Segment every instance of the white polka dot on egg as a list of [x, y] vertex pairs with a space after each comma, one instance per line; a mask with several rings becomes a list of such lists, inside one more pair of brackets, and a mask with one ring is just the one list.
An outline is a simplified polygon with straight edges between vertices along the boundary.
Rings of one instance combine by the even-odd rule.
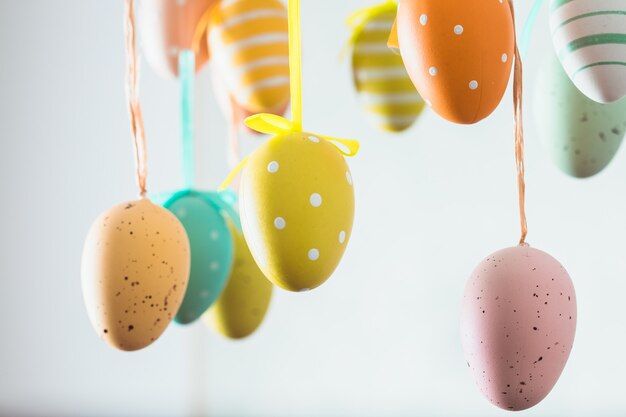
[[346, 171], [346, 178], [349, 185], [353, 185], [353, 180], [350, 172], [348, 171]]
[[209, 267], [211, 271], [216, 271], [218, 270], [220, 266], [218, 262], [211, 262], [209, 266]]
[[272, 173], [276, 173], [279, 170], [280, 166], [278, 162], [276, 161], [272, 161], [268, 164], [267, 168], [268, 172]]
[[508, 59], [508, 56], [505, 52], [503, 55], [502, 53], [501, 59], [503, 63], [506, 63]]
[[340, 244], [343, 244], [345, 242], [346, 236], [346, 232], [342, 230], [339, 234], [338, 239]]
[[286, 222], [284, 218], [280, 217], [276, 217], [278, 218], [275, 218], [274, 223], [275, 228], [279, 230], [283, 230], [286, 226]]
[[429, 74], [432, 76], [436, 76], [438, 74], [438, 70], [437, 67], [433, 66], [432, 65], [429, 69]]
[[213, 240], [217, 240], [219, 237], [219, 232], [215, 230], [212, 230], [210, 234], [210, 238]]
[[319, 143], [320, 141], [320, 139], [318, 137], [311, 135], [307, 137], [309, 138], [308, 139], [313, 142], [315, 143]]
[[312, 193], [314, 194], [311, 194], [310, 199], [309, 198], [310, 203], [313, 207], [317, 207], [321, 206], [322, 202], [322, 198], [320, 194], [316, 193]]
[[187, 210], [183, 208], [181, 208], [176, 211], [176, 215], [180, 218], [183, 218], [187, 216]]
[[428, 20], [428, 16], [426, 14], [422, 14], [419, 20], [421, 25], [424, 26], [427, 24]]
[[471, 80], [469, 84], [469, 88], [472, 90], [476, 90], [478, 87], [478, 82], [475, 80]]
[[319, 250], [315, 248], [309, 250], [308, 255], [309, 260], [313, 261], [317, 261], [319, 258]]
[[454, 33], [457, 35], [461, 35], [464, 31], [464, 29], [462, 25], [456, 25], [454, 28]]

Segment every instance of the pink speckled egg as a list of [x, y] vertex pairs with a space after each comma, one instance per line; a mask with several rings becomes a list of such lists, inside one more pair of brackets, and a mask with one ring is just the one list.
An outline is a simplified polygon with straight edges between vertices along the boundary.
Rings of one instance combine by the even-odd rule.
[[462, 341], [466, 359], [476, 383], [484, 395], [495, 405], [505, 410], [516, 411], [527, 409], [542, 401], [555, 385], [567, 361], [574, 341], [576, 326], [576, 300], [574, 287], [568, 273], [558, 261], [546, 253], [525, 245], [499, 250], [482, 261], [473, 272], [466, 286], [462, 307], [461, 325]]

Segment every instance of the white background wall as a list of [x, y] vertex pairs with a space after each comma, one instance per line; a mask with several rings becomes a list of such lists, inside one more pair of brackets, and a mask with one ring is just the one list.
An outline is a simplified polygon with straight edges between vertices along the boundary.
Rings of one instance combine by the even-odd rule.
[[[450, 125], [429, 111], [405, 135], [393, 136], [377, 132], [357, 106], [347, 62], [338, 63], [338, 53], [348, 35], [343, 22], [348, 14], [372, 1], [303, 0], [305, 126], [314, 131], [362, 139], [362, 152], [350, 162], [357, 189], [357, 215], [352, 240], [343, 262], [328, 284], [309, 294], [293, 294], [277, 290], [266, 322], [256, 336], [242, 342], [225, 341], [200, 324], [189, 327], [172, 326], [153, 347], [131, 354], [111, 350], [97, 338], [88, 321], [81, 297], [79, 270], [82, 241], [91, 222], [104, 208], [135, 197], [131, 143], [124, 95], [123, 2], [96, 0], [0, 0], [0, 374], [0, 416], [269, 416], [431, 416], [504, 416], [481, 396], [470, 377], [460, 346], [458, 315], [464, 284], [475, 264], [491, 252], [518, 242], [518, 223], [510, 91], [491, 118], [472, 127]], [[579, 327], [572, 356], [558, 385], [546, 400], [524, 416], [622, 416], [626, 414], [624, 345], [626, 341], [625, 187], [626, 155], [622, 150], [606, 171], [591, 180], [574, 180], [558, 172], [542, 152], [531, 115], [532, 88], [526, 88], [529, 243], [553, 254], [567, 267], [575, 283], [579, 302]], [[161, 79], [144, 64], [141, 81], [149, 150], [149, 187], [154, 192], [180, 187], [177, 82]], [[214, 189], [227, 172], [225, 124], [212, 97], [208, 71], [203, 70], [197, 83], [198, 175], [203, 186]], [[526, 86], [533, 86], [537, 64], [550, 46], [544, 10], [526, 64]], [[523, 20], [531, 3], [518, 1], [518, 19]]]

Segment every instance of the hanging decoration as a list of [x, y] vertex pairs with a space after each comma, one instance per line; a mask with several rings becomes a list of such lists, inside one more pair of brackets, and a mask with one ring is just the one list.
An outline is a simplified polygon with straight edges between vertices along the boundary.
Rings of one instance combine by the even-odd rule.
[[[288, 105], [289, 95], [289, 73], [287, 12], [281, 0], [239, 0], [235, 2], [226, 1], [220, 2], [213, 10], [207, 22], [207, 37], [217, 78], [223, 86], [239, 112], [254, 113], [258, 112], [283, 113]], [[197, 33], [203, 32], [204, 28], [199, 26]], [[230, 117], [231, 111], [225, 112]]]
[[594, 101], [601, 103], [609, 103], [614, 102], [626, 96], [626, 0], [579, 0], [575, 1], [551, 0], [550, 26], [555, 50], [566, 72], [580, 91]]
[[[191, 49], [196, 27], [205, 15], [216, 5], [218, 0], [142, 0], [141, 5], [141, 15], [140, 28], [142, 36], [142, 47], [149, 65], [160, 75], [166, 77], [178, 77], [178, 61], [179, 53], [186, 49]], [[196, 70], [200, 69], [207, 63], [209, 56], [207, 45], [203, 44], [198, 46], [196, 57]]]
[[141, 198], [114, 206], [96, 219], [88, 233], [83, 251], [81, 273], [84, 298], [91, 322], [98, 335], [113, 347], [127, 351], [142, 349], [155, 341], [165, 330], [178, 310], [187, 286], [190, 266], [190, 255], [189, 240], [181, 223], [168, 211], [154, 204], [145, 196], [147, 171], [145, 142], [142, 113], [138, 93], [138, 80], [135, 44], [134, 0], [126, 0], [126, 43], [128, 72], [127, 89], [137, 168], [136, 172]]
[[[518, 182], [521, 234], [519, 245], [495, 252], [482, 261], [473, 272], [466, 286], [461, 311], [461, 334], [466, 360], [476, 383], [486, 398], [495, 405], [508, 411], [518, 411], [532, 407], [545, 398], [557, 381], [566, 363], [573, 344], [576, 326], [576, 296], [570, 277], [558, 261], [546, 253], [530, 247], [526, 242], [527, 228], [525, 209], [524, 152], [522, 106], [522, 65], [516, 44], [514, 50], [515, 67], [513, 93], [515, 121], [515, 148]], [[512, 0], [504, 2], [511, 12], [511, 24], [514, 28], [514, 12]]]
[[449, 121], [462, 124], [475, 124], [490, 115], [500, 103], [509, 81], [514, 50], [514, 29], [511, 24], [511, 15], [505, 1], [459, 0], [446, 1], [430, 0], [400, 0], [396, 23], [389, 39], [389, 46], [400, 51], [407, 70], [417, 90], [427, 103], [441, 116]]
[[534, 95], [534, 110], [537, 129], [552, 160], [561, 171], [574, 177], [583, 178], [592, 176], [603, 170], [612, 160], [619, 148], [626, 131], [626, 99], [610, 104], [600, 104], [590, 99], [580, 92], [565, 73], [560, 63], [551, 52], [539, 70]]
[[236, 201], [236, 195], [224, 191], [225, 209], [229, 218], [229, 228], [234, 240], [235, 253], [233, 267], [226, 287], [221, 296], [206, 313], [203, 318], [206, 324], [217, 332], [225, 337], [233, 339], [239, 339], [247, 337], [257, 330], [264, 318], [269, 307], [273, 290], [273, 286], [265, 277], [255, 262], [242, 233], [238, 214], [235, 209]]
[[521, 56], [525, 59], [526, 53], [527, 54], [531, 39], [536, 23], [537, 19], [545, 0], [535, 0], [527, 17], [523, 27], [521, 37], [518, 43]]
[[[250, 117], [246, 122], [249, 127], [262, 133], [274, 135], [241, 164], [243, 168], [240, 192], [240, 206], [243, 231], [253, 257], [267, 278], [275, 284], [290, 291], [305, 291], [318, 287], [330, 277], [341, 259], [350, 238], [354, 213], [354, 194], [352, 177], [344, 156], [354, 156], [358, 149], [358, 142], [324, 136], [302, 131], [302, 99], [300, 25], [300, 6], [298, 0], [289, 0], [289, 38], [292, 121], [270, 114], [261, 114]], [[223, 187], [238, 173], [235, 169]]]
[[218, 298], [224, 289], [232, 268], [234, 243], [228, 225], [221, 208], [220, 196], [216, 193], [196, 190], [194, 177], [193, 118], [193, 105], [194, 53], [190, 50], [181, 51], [179, 65], [181, 90], [182, 162], [185, 190], [157, 197], [165, 208], [171, 211], [182, 223], [189, 237], [191, 252], [191, 264], [189, 282], [182, 304], [174, 319], [177, 323], [188, 324], [197, 320]]
[[352, 49], [352, 68], [354, 84], [359, 95], [364, 109], [375, 118], [377, 126], [384, 130], [392, 132], [400, 132], [409, 128], [418, 118], [425, 106], [424, 101], [417, 92], [405, 68], [401, 57], [387, 47], [387, 42], [397, 11], [398, 7], [394, 0], [389, 0], [384, 3], [356, 11], [347, 21], [353, 32], [349, 44]]

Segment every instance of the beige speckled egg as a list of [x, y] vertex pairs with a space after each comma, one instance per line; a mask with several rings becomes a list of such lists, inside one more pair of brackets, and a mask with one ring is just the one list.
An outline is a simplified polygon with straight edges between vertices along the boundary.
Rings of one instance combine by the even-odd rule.
[[83, 251], [81, 275], [84, 299], [92, 325], [100, 337], [111, 346], [124, 351], [139, 350], [153, 343], [164, 331], [180, 307], [188, 282], [190, 267], [190, 255], [189, 240], [183, 227], [176, 217], [167, 210], [154, 204], [146, 198], [116, 205], [98, 217], [88, 233]]

